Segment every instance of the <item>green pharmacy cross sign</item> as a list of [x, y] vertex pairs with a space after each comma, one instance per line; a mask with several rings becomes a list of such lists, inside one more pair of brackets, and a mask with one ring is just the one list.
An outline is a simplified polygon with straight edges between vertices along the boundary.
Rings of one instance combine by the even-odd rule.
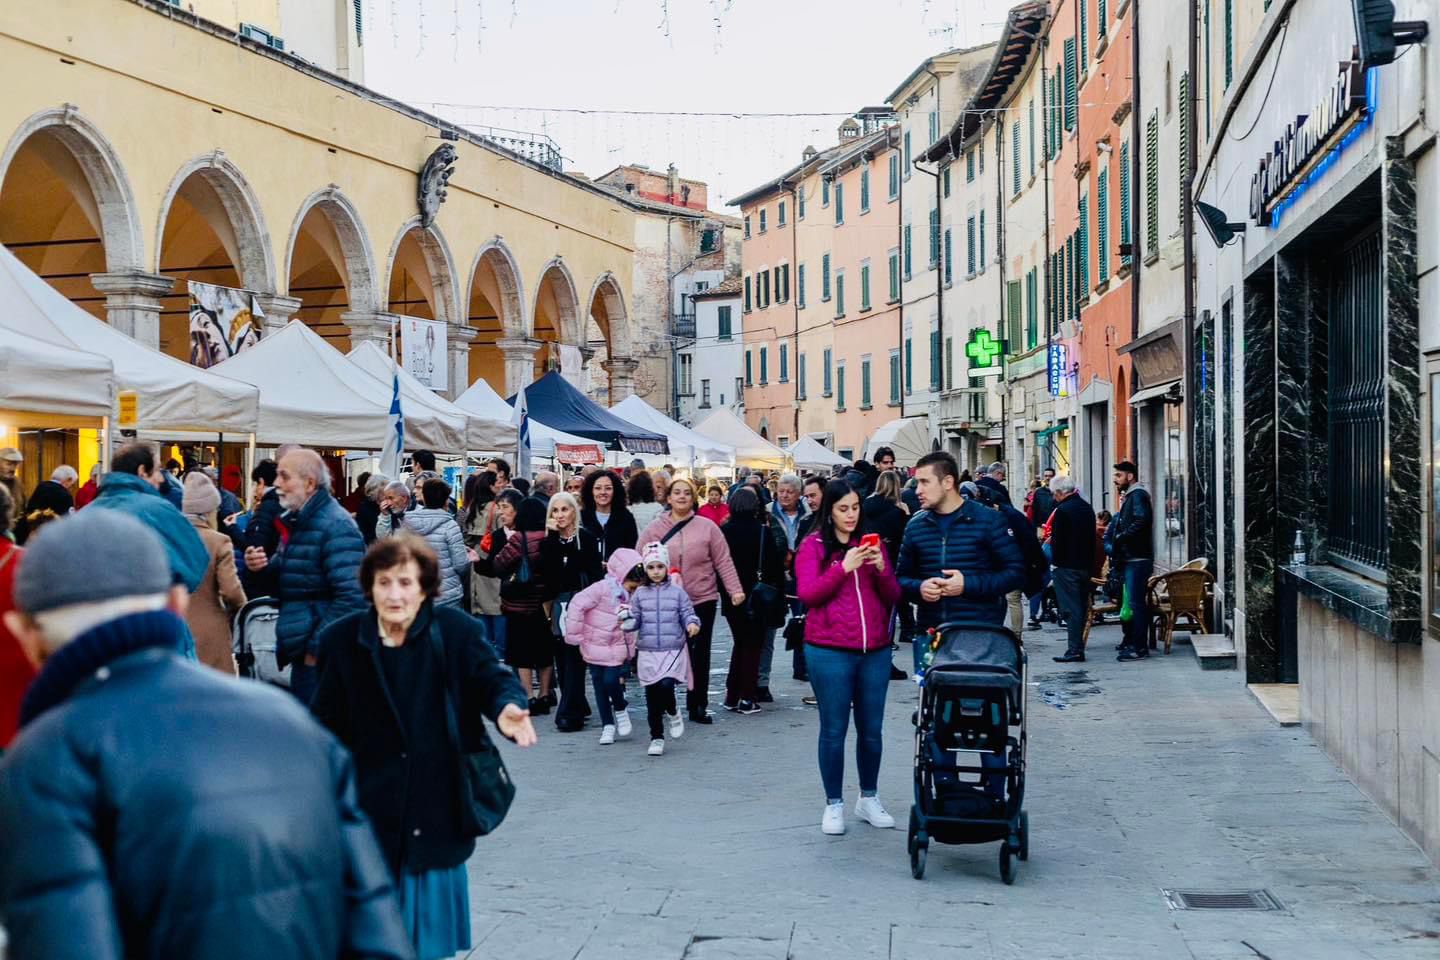
[[1003, 343], [995, 339], [989, 331], [983, 328], [972, 329], [969, 340], [965, 348], [966, 355], [970, 360], [971, 365], [968, 371], [968, 376], [999, 376], [1002, 371], [1000, 359], [1003, 349]]

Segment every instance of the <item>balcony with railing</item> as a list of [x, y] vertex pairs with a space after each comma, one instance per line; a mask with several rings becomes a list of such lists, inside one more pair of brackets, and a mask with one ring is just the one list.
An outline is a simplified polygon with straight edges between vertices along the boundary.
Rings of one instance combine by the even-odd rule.
[[677, 313], [672, 316], [672, 336], [692, 339], [696, 337], [696, 315], [692, 313]]
[[465, 128], [475, 135], [500, 147], [558, 172], [563, 172], [563, 157], [559, 146], [547, 135], [496, 127], [466, 124]]

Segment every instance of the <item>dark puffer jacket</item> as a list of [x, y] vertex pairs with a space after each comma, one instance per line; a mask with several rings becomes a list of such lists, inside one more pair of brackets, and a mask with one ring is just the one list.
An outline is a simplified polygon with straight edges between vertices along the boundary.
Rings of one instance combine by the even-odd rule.
[[236, 681], [152, 648], [109, 662], [25, 728], [0, 770], [0, 901], [14, 956], [67, 960], [245, 960], [333, 960], [337, 957], [412, 957], [380, 851], [357, 801], [355, 775], [348, 752], [308, 717], [295, 699], [262, 684]]
[[[922, 511], [907, 523], [896, 570], [905, 599], [918, 604], [917, 624], [923, 628], [953, 621], [975, 621], [1001, 624], [1006, 612], [1006, 594], [1022, 587], [1025, 562], [1002, 514], [969, 499], [963, 503], [947, 537], [942, 536], [941, 523], [932, 511]], [[929, 578], [941, 576], [942, 569], [959, 570], [965, 577], [965, 593], [929, 604], [920, 598], [920, 584]]]
[[285, 514], [289, 537], [269, 563], [275, 570], [280, 610], [277, 626], [277, 656], [281, 666], [318, 651], [318, 635], [322, 628], [350, 613], [364, 609], [367, 604], [360, 587], [358, 573], [366, 549], [355, 522], [328, 491], [319, 488], [297, 514]]

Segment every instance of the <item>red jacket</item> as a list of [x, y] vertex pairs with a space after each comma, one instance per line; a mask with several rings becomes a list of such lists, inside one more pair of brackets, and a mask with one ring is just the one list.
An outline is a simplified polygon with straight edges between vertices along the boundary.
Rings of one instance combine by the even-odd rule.
[[[17, 639], [0, 619], [0, 749], [7, 748], [17, 732], [21, 701], [35, 673], [33, 665], [20, 647]], [[25, 551], [0, 535], [0, 613], [14, 610], [14, 580]]]
[[806, 606], [805, 641], [813, 645], [860, 652], [889, 648], [890, 616], [901, 596], [901, 590], [892, 565], [888, 561], [884, 573], [867, 563], [849, 574], [843, 570], [843, 553], [823, 564], [824, 546], [819, 534], [812, 534], [803, 541], [794, 560], [799, 601]]

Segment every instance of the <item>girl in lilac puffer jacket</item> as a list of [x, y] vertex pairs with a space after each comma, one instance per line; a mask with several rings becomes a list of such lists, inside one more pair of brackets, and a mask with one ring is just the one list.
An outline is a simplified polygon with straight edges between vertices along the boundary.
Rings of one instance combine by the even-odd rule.
[[671, 576], [668, 550], [663, 543], [651, 542], [644, 546], [644, 565], [647, 582], [634, 591], [630, 611], [638, 626], [636, 637], [638, 678], [646, 691], [648, 720], [651, 734], [650, 756], [661, 756], [664, 750], [665, 723], [672, 740], [683, 735], [684, 723], [678, 712], [675, 690], [676, 683], [694, 684], [686, 640], [700, 631], [701, 623], [693, 604], [678, 575]]
[[613, 744], [617, 736], [628, 736], [632, 728], [623, 682], [626, 666], [635, 653], [635, 620], [631, 612], [632, 594], [641, 583], [640, 554], [631, 549], [621, 548], [614, 552], [607, 563], [607, 576], [576, 594], [570, 602], [565, 614], [565, 642], [578, 647], [589, 670], [602, 721], [601, 745]]

